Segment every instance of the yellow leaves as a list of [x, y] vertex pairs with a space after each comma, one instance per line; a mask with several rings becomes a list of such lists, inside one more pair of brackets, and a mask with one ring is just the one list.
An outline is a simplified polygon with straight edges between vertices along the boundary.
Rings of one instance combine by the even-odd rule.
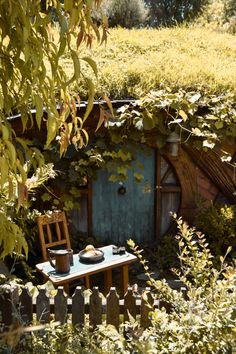
[[103, 98], [106, 103], [107, 104], [110, 111], [113, 117], [114, 117], [114, 113], [112, 104], [108, 96], [107, 95], [103, 95]]
[[35, 95], [34, 100], [35, 100], [36, 114], [36, 122], [39, 129], [40, 129], [42, 119], [43, 115], [43, 102], [42, 98], [38, 95]]
[[96, 77], [97, 77], [98, 73], [97, 65], [95, 61], [89, 57], [84, 57], [81, 59], [89, 64], [89, 65], [92, 69]]
[[74, 76], [76, 80], [78, 80], [80, 75], [80, 61], [78, 55], [75, 51], [71, 51], [71, 54], [74, 65]]
[[16, 161], [16, 166], [21, 177], [21, 183], [25, 183], [27, 179], [27, 174], [24, 168], [21, 164], [19, 160]]
[[81, 133], [82, 132], [84, 136], [83, 141], [83, 146], [86, 146], [87, 145], [89, 140], [89, 136], [86, 130], [85, 129], [81, 129]]
[[5, 157], [0, 157], [0, 164], [1, 180], [0, 178], [1, 184], [2, 189], [4, 185], [7, 182], [8, 178], [8, 170], [9, 172], [8, 162]]
[[[61, 130], [60, 135], [58, 138], [60, 146], [60, 156], [62, 156], [66, 151], [68, 147], [71, 143], [72, 143], [77, 151], [78, 147], [80, 149], [87, 145], [89, 140], [89, 138], [88, 134], [86, 130], [82, 128], [82, 123], [81, 126], [75, 129], [74, 125], [70, 122], [69, 124], [65, 122]], [[78, 116], [77, 118], [79, 122], [80, 121]]]
[[73, 9], [74, 1], [72, 0], [64, 0], [64, 10], [69, 12]]
[[187, 114], [182, 110], [181, 111], [180, 109], [179, 114], [182, 118], [184, 122], [186, 122], [188, 118]]
[[10, 42], [10, 38], [7, 34], [2, 41], [2, 46], [4, 47], [8, 47], [8, 46]]
[[8, 141], [9, 137], [10, 137], [10, 133], [8, 127], [4, 126], [6, 125], [1, 125], [1, 128], [2, 138], [5, 142]]
[[84, 38], [84, 33], [82, 30], [78, 33], [76, 43], [77, 48], [79, 48], [79, 47], [82, 42]]
[[95, 132], [100, 128], [105, 121], [107, 121], [107, 118], [106, 113], [103, 107], [100, 107], [100, 112], [99, 119]]
[[16, 161], [16, 150], [14, 146], [10, 141], [6, 141], [5, 144], [6, 144], [6, 148], [7, 148], [4, 153], [6, 154], [4, 155], [8, 155], [9, 163], [9, 165], [13, 167], [15, 165]]
[[77, 24], [79, 20], [80, 16], [80, 11], [79, 13], [78, 9], [74, 8], [72, 8], [70, 12], [69, 27], [69, 29], [74, 29], [74, 28]]
[[49, 114], [47, 121], [47, 137], [46, 146], [47, 148], [54, 139], [55, 139], [57, 132], [58, 128], [57, 117], [56, 118], [54, 114]]
[[60, 135], [58, 138], [58, 139], [60, 143], [60, 156], [62, 156], [64, 152], [65, 153], [70, 142], [70, 138], [72, 130], [72, 125], [71, 123], [67, 124], [66, 121], [63, 125], [63, 129], [62, 127]]
[[[18, 199], [18, 207], [27, 201], [27, 167], [25, 163], [26, 159], [31, 171], [41, 166], [40, 153], [33, 147], [29, 148], [28, 142], [14, 135], [12, 130], [3, 122], [15, 112], [20, 114], [23, 131], [28, 127], [30, 122], [41, 128], [44, 111], [44, 106], [47, 113], [46, 127], [47, 129], [46, 148], [59, 136], [60, 154], [62, 155], [70, 144], [74, 145], [76, 149], [84, 147], [88, 142], [89, 137], [87, 132], [83, 127], [83, 118], [76, 117], [76, 105], [71, 88], [74, 83], [78, 85], [81, 75], [80, 59], [74, 47], [73, 39], [77, 37], [77, 47], [85, 38], [85, 44], [90, 46], [94, 37], [99, 38], [99, 30], [91, 21], [91, 6], [93, 1], [73, 0], [64, 0], [65, 17], [62, 10], [63, 6], [59, 0], [52, 0], [47, 3], [55, 7], [55, 12], [58, 17], [59, 24], [57, 33], [54, 27], [50, 34], [50, 26], [51, 16], [39, 12], [40, 1], [23, 1], [1, 0], [1, 10], [0, 33], [4, 59], [1, 63], [0, 79], [1, 83], [0, 108], [0, 183], [1, 193], [11, 201]], [[0, 231], [0, 249], [4, 248], [4, 252], [0, 257], [13, 252], [27, 252], [27, 244], [19, 228], [9, 219], [9, 223], [4, 221], [6, 229]], [[85, 121], [92, 110], [95, 90], [92, 79], [86, 79], [89, 96], [88, 104], [84, 118]], [[62, 57], [65, 53], [73, 64], [74, 71], [71, 79], [67, 81], [67, 72], [66, 67], [62, 65]], [[86, 56], [82, 59], [91, 69], [96, 77], [98, 73], [96, 64], [90, 57]], [[59, 103], [66, 107], [63, 112], [58, 113], [57, 108]], [[33, 106], [36, 111], [34, 122], [30, 111]], [[3, 224], [0, 219], [0, 229]], [[58, 44], [54, 41], [59, 39]], [[6, 236], [5, 241], [1, 238]]]
[[76, 132], [76, 133], [72, 139], [72, 142], [75, 148], [78, 149], [78, 148], [80, 149], [87, 145], [88, 143], [89, 137], [87, 131], [84, 129], [78, 128]]
[[2, 212], [0, 212], [0, 246], [1, 244], [0, 258], [3, 259], [6, 255], [11, 254], [15, 251], [18, 255], [19, 254], [25, 253], [26, 257], [28, 253], [28, 246], [23, 234], [22, 230], [10, 219]]
[[139, 183], [140, 182], [144, 179], [144, 176], [142, 174], [138, 173], [135, 173], [133, 174], [136, 181], [137, 182]]
[[57, 55], [59, 57], [64, 54], [67, 44], [67, 42], [65, 37], [64, 35], [61, 39], [58, 52]]
[[93, 107], [93, 104], [95, 92], [95, 88], [93, 83], [91, 79], [87, 78], [86, 77], [86, 82], [88, 87], [89, 97], [88, 102], [85, 113], [83, 118], [83, 122], [87, 119]]

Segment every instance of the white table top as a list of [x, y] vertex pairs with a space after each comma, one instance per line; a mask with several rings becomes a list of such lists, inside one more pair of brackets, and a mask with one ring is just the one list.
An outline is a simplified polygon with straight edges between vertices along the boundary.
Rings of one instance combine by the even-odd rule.
[[112, 255], [112, 245], [103, 247], [99, 248], [104, 252], [104, 259], [98, 263], [93, 263], [87, 264], [80, 262], [78, 254], [74, 254], [73, 258], [74, 262], [74, 265], [70, 267], [70, 272], [63, 274], [56, 273], [55, 269], [50, 265], [50, 262], [45, 262], [37, 264], [36, 267], [40, 272], [44, 274], [49, 280], [58, 285], [61, 284], [66, 283], [75, 279], [81, 278], [87, 275], [94, 274], [102, 271], [119, 267], [136, 261], [137, 257], [129, 252], [125, 252], [125, 254], [121, 255]]

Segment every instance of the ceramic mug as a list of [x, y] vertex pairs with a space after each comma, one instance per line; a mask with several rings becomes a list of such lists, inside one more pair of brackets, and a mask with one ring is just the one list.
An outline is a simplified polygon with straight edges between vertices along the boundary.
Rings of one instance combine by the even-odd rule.
[[[52, 267], [55, 268], [56, 272], [59, 273], [68, 273], [70, 270], [70, 263], [69, 252], [66, 250], [48, 250], [49, 257], [49, 261]], [[55, 257], [55, 262], [53, 262], [51, 257]]]

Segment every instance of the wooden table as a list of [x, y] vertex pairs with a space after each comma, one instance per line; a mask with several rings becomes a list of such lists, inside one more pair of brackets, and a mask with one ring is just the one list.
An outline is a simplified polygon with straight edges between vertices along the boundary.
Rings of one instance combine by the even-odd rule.
[[43, 274], [45, 278], [49, 280], [56, 286], [63, 285], [66, 291], [69, 292], [69, 283], [73, 281], [81, 278], [85, 278], [86, 282], [86, 287], [90, 288], [89, 276], [100, 272], [104, 272], [105, 290], [107, 293], [112, 285], [112, 269], [121, 267], [121, 291], [123, 296], [127, 290], [129, 281], [129, 275], [128, 271], [129, 265], [137, 260], [136, 256], [127, 252], [122, 255], [112, 255], [112, 245], [99, 248], [104, 252], [104, 258], [101, 262], [93, 264], [87, 264], [80, 262], [78, 254], [74, 254], [73, 258], [74, 264], [70, 269], [70, 273], [62, 274], [56, 273], [55, 269], [51, 266], [49, 262], [44, 262], [36, 265], [37, 270], [38, 270]]

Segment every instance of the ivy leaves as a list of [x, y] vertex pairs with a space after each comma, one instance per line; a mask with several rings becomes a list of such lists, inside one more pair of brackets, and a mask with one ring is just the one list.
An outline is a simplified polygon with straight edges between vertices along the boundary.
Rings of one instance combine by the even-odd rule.
[[210, 149], [214, 148], [216, 144], [224, 141], [226, 137], [228, 142], [233, 141], [236, 135], [236, 108], [234, 95], [228, 92], [219, 96], [213, 95], [209, 95], [196, 91], [191, 91], [187, 92], [181, 89], [174, 92], [167, 87], [165, 90], [152, 91], [147, 95], [137, 101], [124, 106], [117, 111], [119, 124], [124, 130], [127, 126], [132, 127], [137, 131], [146, 132], [154, 130], [159, 135], [160, 139], [167, 138], [171, 129], [176, 129], [181, 133], [182, 141], [185, 142], [191, 137], [196, 147], [206, 149]]

